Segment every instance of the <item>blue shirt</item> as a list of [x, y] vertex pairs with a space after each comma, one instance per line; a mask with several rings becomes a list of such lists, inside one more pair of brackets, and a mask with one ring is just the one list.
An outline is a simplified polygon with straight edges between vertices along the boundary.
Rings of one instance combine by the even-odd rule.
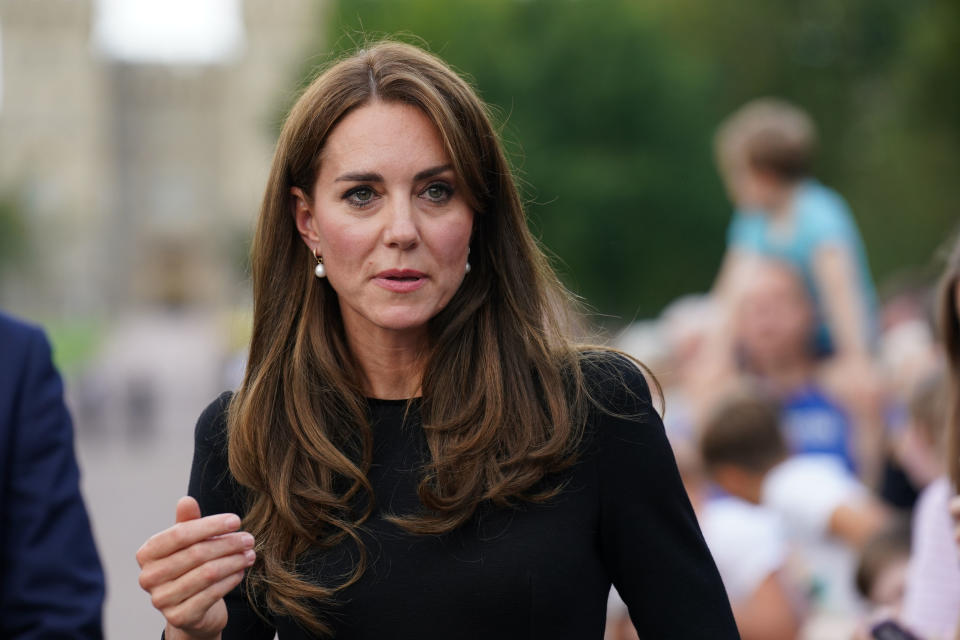
[[809, 385], [790, 394], [781, 401], [781, 417], [785, 435], [792, 453], [797, 454], [819, 454], [828, 455], [837, 459], [852, 473], [856, 473], [850, 420], [846, 412], [826, 395], [816, 385]]
[[792, 265], [801, 275], [814, 304], [817, 319], [816, 346], [819, 353], [832, 352], [832, 342], [824, 313], [822, 295], [817, 286], [814, 274], [814, 259], [818, 249], [833, 246], [845, 249], [853, 261], [866, 316], [864, 330], [872, 343], [876, 334], [876, 295], [863, 242], [848, 205], [839, 194], [814, 180], [807, 180], [797, 187], [785, 233], [772, 227], [770, 217], [762, 211], [737, 210], [728, 230], [728, 247], [784, 261]]

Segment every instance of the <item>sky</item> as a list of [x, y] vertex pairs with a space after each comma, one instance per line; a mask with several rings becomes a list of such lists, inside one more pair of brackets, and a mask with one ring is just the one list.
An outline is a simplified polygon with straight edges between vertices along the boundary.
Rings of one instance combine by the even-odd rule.
[[241, 0], [97, 0], [92, 34], [94, 46], [109, 57], [129, 62], [168, 64], [214, 64], [234, 57], [243, 49], [244, 33]]

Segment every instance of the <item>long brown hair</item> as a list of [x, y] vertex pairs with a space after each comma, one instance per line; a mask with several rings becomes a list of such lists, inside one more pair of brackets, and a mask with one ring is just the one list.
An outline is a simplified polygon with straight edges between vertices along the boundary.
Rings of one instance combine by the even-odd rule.
[[[312, 257], [295, 229], [290, 191], [295, 186], [311, 194], [325, 142], [337, 123], [350, 111], [374, 100], [403, 102], [420, 108], [437, 128], [475, 215], [470, 258], [473, 269], [447, 306], [430, 323], [431, 349], [422, 379], [421, 415], [431, 457], [418, 488], [423, 512], [393, 515], [394, 522], [415, 534], [448, 532], [468, 520], [482, 501], [506, 506], [518, 500], [542, 500], [558, 490], [542, 480], [572, 464], [581, 437], [588, 397], [579, 367], [583, 354], [568, 338], [569, 298], [526, 226], [524, 211], [511, 171], [484, 107], [470, 86], [439, 59], [411, 45], [384, 41], [340, 61], [316, 78], [293, 106], [280, 135], [253, 243], [254, 328], [245, 380], [231, 402], [228, 417], [230, 471], [249, 496], [244, 526], [256, 537], [258, 558], [247, 577], [248, 596], [276, 614], [289, 615], [317, 634], [329, 631], [312, 606], [360, 578], [366, 561], [357, 529], [372, 510], [372, 491], [366, 476], [371, 461], [371, 434], [358, 366], [347, 346], [336, 296], [328, 282], [313, 278]], [[298, 561], [309, 551], [346, 543], [356, 547], [354, 570], [337, 584], [316, 584], [297, 572]]]
[[958, 301], [957, 290], [960, 285], [960, 234], [958, 236], [939, 284], [938, 307], [938, 320], [940, 335], [946, 355], [950, 374], [949, 397], [950, 397], [949, 424], [947, 434], [947, 450], [948, 454], [947, 467], [955, 492], [960, 492], [960, 314], [958, 314]]

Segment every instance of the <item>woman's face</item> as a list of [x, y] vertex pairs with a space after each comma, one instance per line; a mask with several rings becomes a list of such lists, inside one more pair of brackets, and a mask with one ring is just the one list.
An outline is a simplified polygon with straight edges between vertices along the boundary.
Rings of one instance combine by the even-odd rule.
[[321, 156], [321, 167], [311, 195], [294, 187], [296, 224], [308, 246], [322, 256], [327, 278], [337, 294], [346, 330], [352, 339], [383, 332], [423, 332], [428, 321], [444, 308], [464, 279], [474, 214], [465, 202], [462, 185], [458, 183], [437, 129], [418, 108], [406, 104], [376, 101], [350, 112], [331, 132]]

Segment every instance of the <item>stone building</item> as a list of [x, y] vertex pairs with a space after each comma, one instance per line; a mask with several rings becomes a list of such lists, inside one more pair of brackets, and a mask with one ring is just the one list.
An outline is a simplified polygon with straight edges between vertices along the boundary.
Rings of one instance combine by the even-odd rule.
[[25, 261], [1, 276], [0, 305], [43, 315], [104, 315], [127, 308], [156, 304], [226, 303], [242, 285], [243, 242], [255, 218], [265, 184], [277, 128], [310, 46], [320, 42], [324, 2], [313, 0], [233, 0], [243, 34], [235, 49], [215, 60], [170, 60], [125, 56], [109, 49], [97, 36], [98, 6], [93, 0], [0, 0], [0, 60], [2, 64], [2, 101], [0, 105], [0, 197], [16, 203], [28, 230]]

